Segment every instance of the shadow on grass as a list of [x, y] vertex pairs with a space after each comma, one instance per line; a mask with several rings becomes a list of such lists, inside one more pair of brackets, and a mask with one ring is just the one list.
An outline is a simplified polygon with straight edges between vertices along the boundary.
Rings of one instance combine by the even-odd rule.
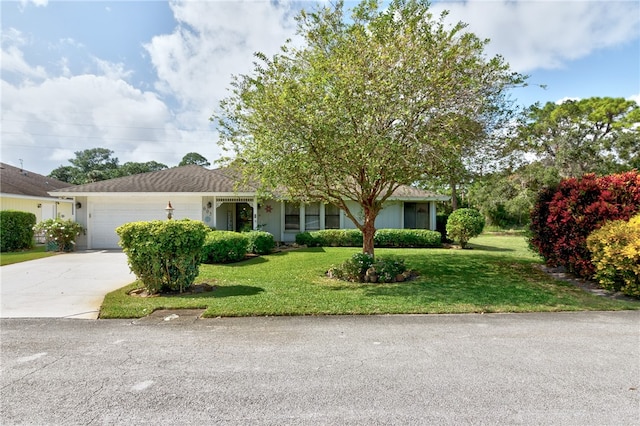
[[516, 252], [513, 249], [497, 247], [482, 245], [471, 243], [469, 243], [468, 246], [467, 250], [489, 251], [492, 252]]
[[203, 298], [221, 298], [241, 296], [253, 296], [261, 293], [265, 291], [264, 288], [244, 285], [231, 285], [227, 286], [220, 286], [211, 291], [203, 293], [190, 294], [176, 295], [175, 297], [194, 299]]

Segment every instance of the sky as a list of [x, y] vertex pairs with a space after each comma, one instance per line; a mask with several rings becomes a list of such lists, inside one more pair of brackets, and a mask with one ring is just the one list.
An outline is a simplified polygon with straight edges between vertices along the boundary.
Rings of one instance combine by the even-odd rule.
[[[213, 163], [222, 156], [216, 129], [209, 119], [228, 92], [232, 75], [251, 73], [255, 51], [273, 56], [288, 38], [296, 38], [295, 16], [301, 8], [312, 10], [317, 3], [309, 1], [264, 0], [154, 1], [109, 1], [1, 0], [0, 4], [1, 30], [0, 92], [1, 110], [0, 161], [45, 175], [60, 166], [69, 166], [75, 152], [93, 148], [108, 148], [120, 163], [156, 161], [175, 167], [186, 153], [197, 152]], [[528, 75], [529, 87], [512, 89], [511, 98], [520, 106], [571, 99], [608, 96], [633, 99], [640, 103], [640, 2], [636, 0], [549, 0], [507, 1], [489, 0], [432, 1], [432, 11], [437, 15], [446, 8], [451, 22], [467, 22], [469, 31], [490, 41], [485, 50], [489, 57], [500, 53], [515, 71]], [[346, 1], [349, 8], [357, 3]]]

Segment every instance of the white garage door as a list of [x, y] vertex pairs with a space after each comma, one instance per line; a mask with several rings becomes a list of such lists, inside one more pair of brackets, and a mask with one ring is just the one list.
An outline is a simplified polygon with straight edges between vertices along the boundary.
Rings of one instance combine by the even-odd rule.
[[[115, 231], [116, 228], [123, 224], [136, 221], [166, 220], [165, 208], [169, 200], [165, 197], [137, 197], [114, 199], [105, 197], [91, 199], [89, 203], [88, 236], [88, 244], [90, 249], [116, 249], [121, 248], [118, 244], [119, 238]], [[182, 199], [172, 197], [171, 202], [174, 209], [174, 218], [178, 219], [187, 218], [202, 220], [201, 197], [186, 197]]]

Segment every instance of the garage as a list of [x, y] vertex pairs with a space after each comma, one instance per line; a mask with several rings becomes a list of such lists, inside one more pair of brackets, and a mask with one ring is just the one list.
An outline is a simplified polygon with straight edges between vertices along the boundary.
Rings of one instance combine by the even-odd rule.
[[201, 197], [194, 197], [174, 196], [169, 200], [167, 196], [157, 197], [150, 196], [142, 197], [90, 197], [87, 214], [87, 244], [89, 249], [116, 249], [120, 248], [118, 244], [119, 238], [114, 229], [123, 224], [138, 221], [163, 220], [167, 219], [165, 208], [170, 200], [174, 208], [173, 218], [177, 219], [186, 218], [202, 220]]

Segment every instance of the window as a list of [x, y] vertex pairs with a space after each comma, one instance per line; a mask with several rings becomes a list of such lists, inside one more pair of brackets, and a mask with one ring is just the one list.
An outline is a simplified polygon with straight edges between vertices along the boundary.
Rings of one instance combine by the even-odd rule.
[[313, 203], [305, 206], [305, 231], [314, 230], [320, 230], [320, 203]]
[[285, 230], [300, 231], [300, 212], [299, 205], [296, 203], [285, 202]]
[[340, 209], [336, 206], [328, 203], [325, 207], [325, 229], [340, 229]]
[[429, 207], [428, 203], [404, 203], [404, 229], [429, 229]]

